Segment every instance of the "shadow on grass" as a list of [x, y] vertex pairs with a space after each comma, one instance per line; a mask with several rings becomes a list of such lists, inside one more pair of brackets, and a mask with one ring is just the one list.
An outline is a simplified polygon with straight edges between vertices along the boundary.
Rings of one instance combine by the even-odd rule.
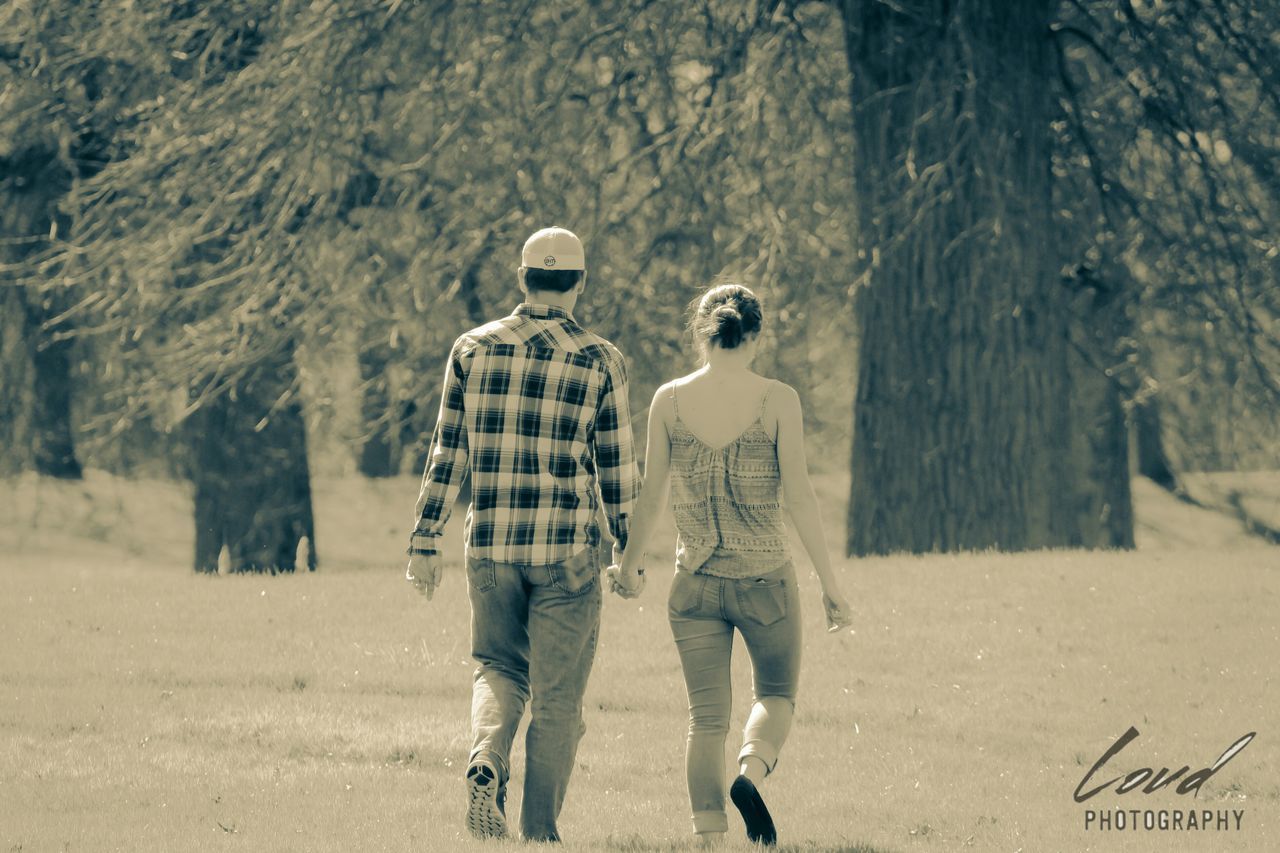
[[801, 849], [806, 853], [894, 853], [886, 847], [870, 847], [866, 844], [823, 844], [813, 843], [811, 844], [781, 844], [776, 848], [782, 853], [801, 853]]
[[[624, 853], [673, 853], [706, 849], [693, 840], [674, 841], [667, 839], [655, 839], [633, 834], [631, 835], [610, 835], [605, 842], [605, 847], [610, 850], [624, 851]], [[894, 853], [889, 848], [875, 847], [861, 844], [803, 842], [782, 845], [772, 848], [780, 853]], [[730, 843], [718, 849], [737, 850], [739, 845]]]

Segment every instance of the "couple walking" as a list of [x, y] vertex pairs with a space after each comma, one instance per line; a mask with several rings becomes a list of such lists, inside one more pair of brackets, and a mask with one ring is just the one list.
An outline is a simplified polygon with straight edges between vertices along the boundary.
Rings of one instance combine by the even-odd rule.
[[481, 838], [506, 836], [505, 799], [512, 743], [527, 704], [530, 708], [520, 827], [526, 841], [559, 841], [557, 821], [585, 725], [581, 707], [598, 640], [601, 599], [597, 488], [614, 542], [605, 582], [618, 595], [634, 599], [644, 589], [644, 550], [670, 497], [678, 531], [675, 574], [667, 612], [684, 673], [691, 711], [685, 763], [694, 830], [703, 841], [715, 842], [728, 831], [723, 750], [730, 717], [730, 656], [735, 629], [741, 634], [751, 657], [755, 696], [740, 750], [738, 773], [728, 792], [753, 841], [775, 844], [776, 830], [758, 788], [775, 766], [794, 713], [801, 652], [801, 609], [781, 511], [787, 509], [820, 580], [829, 628], [849, 624], [849, 609], [833, 574], [805, 461], [802, 412], [794, 389], [750, 371], [763, 321], [759, 300], [738, 284], [713, 287], [698, 302], [691, 327], [705, 363], [699, 370], [659, 387], [650, 409], [643, 489], [636, 470], [624, 359], [609, 342], [577, 325], [572, 313], [585, 284], [585, 255], [578, 237], [561, 228], [547, 228], [534, 233], [524, 245], [517, 278], [525, 298], [511, 315], [460, 335], [449, 354], [439, 418], [417, 506], [406, 578], [430, 599], [443, 574], [439, 540], [464, 477], [473, 481], [465, 535], [475, 677], [471, 712], [473, 745], [466, 772], [468, 830]]

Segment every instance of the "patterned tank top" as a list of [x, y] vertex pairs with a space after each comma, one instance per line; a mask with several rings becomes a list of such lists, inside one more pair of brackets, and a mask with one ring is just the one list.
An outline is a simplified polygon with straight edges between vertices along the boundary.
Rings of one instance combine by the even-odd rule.
[[762, 419], [771, 384], [762, 398], [756, 419], [736, 439], [721, 447], [712, 447], [700, 439], [681, 421], [674, 385], [671, 394], [676, 419], [671, 435], [671, 503], [678, 533], [676, 560], [678, 569], [729, 578], [751, 577], [781, 568], [789, 561], [788, 537], [782, 517], [781, 478], [775, 437], [767, 432]]

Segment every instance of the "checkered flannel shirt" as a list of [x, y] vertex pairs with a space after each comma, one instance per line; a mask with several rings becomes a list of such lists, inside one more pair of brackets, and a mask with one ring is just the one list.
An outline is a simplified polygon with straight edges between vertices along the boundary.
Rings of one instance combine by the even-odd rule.
[[523, 303], [509, 316], [467, 332], [454, 342], [446, 370], [440, 411], [416, 510], [416, 524], [409, 550], [411, 554], [435, 553], [458, 490], [469, 472], [472, 479], [472, 501], [466, 517], [466, 542], [469, 555], [507, 563], [543, 565], [564, 560], [601, 539], [597, 524], [597, 478], [608, 524], [618, 550], [625, 549], [629, 519], [640, 487], [630, 423], [626, 367], [622, 356], [611, 343], [581, 328], [565, 310], [553, 306]]

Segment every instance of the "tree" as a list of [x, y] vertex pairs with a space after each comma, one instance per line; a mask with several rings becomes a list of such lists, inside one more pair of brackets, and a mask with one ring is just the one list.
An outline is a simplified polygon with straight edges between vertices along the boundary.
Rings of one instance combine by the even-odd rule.
[[[107, 163], [128, 158], [145, 115], [164, 100], [165, 92], [224, 69], [226, 58], [238, 50], [231, 28], [218, 28], [198, 3], [7, 3], [0, 11], [0, 163], [11, 195], [4, 204], [5, 248], [3, 271], [15, 286], [4, 297], [24, 323], [5, 343], [26, 342], [28, 370], [5, 390], [30, 389], [7, 397], [6, 427], [32, 430], [35, 469], [56, 476], [80, 476], [72, 434], [90, 446], [113, 443], [115, 448], [91, 461], [110, 467], [144, 456], [152, 470], [172, 470], [171, 460], [154, 466], [152, 457], [167, 444], [150, 423], [137, 421], [135, 390], [115, 384], [118, 348], [108, 337], [82, 334], [81, 324], [96, 322], [90, 311], [102, 303], [106, 289], [80, 288], [85, 279], [67, 273], [77, 259], [64, 250], [77, 223], [66, 207], [76, 185], [98, 174]], [[26, 443], [21, 440], [4, 442], [10, 454]], [[244, 11], [243, 6], [224, 9], [231, 18]]]
[[[234, 4], [52, 4], [29, 39], [57, 61], [29, 61], [30, 69], [91, 65], [129, 83], [111, 107], [78, 110], [100, 118], [113, 152], [109, 168], [76, 183], [66, 201], [71, 237], [56, 256], [23, 262], [64, 298], [77, 329], [111, 354], [107, 405], [118, 425], [147, 418], [185, 424], [198, 484], [235, 470], [260, 519], [277, 499], [246, 473], [278, 465], [282, 481], [303, 482], [303, 416], [350, 439], [365, 474], [392, 474], [429, 425], [442, 359], [456, 333], [513, 305], [515, 249], [532, 228], [558, 221], [585, 237], [592, 272], [577, 318], [613, 337], [632, 358], [636, 413], [654, 385], [691, 361], [678, 338], [686, 302], [720, 273], [758, 287], [772, 311], [761, 367], [799, 385], [824, 451], [850, 424], [828, 413], [851, 404], [849, 338], [859, 347], [852, 521], [857, 551], [1063, 544], [1127, 545], [1133, 533], [1124, 471], [1132, 406], [1157, 394], [1185, 432], [1173, 358], [1190, 360], [1206, 384], [1255, 393], [1276, 361], [1266, 331], [1275, 306], [1265, 246], [1275, 232], [1266, 151], [1274, 110], [1246, 110], [1256, 72], [1178, 61], [1222, 27], [1243, 59], [1273, 51], [1235, 36], [1258, 23], [1239, 12], [1187, 17], [1158, 2], [1101, 14], [1109, 4], [956, 2], [540, 3], [525, 11], [469, 0], [433, 4], [372, 0], [343, 4], [242, 0]], [[353, 378], [352, 412], [333, 428], [331, 395], [307, 386], [333, 362]], [[260, 546], [203, 509], [200, 527], [230, 549], [246, 555]], [[208, 435], [237, 444], [235, 463], [211, 453]], [[292, 537], [312, 526], [301, 509], [289, 525], [267, 525]], [[79, 98], [51, 77], [41, 82], [54, 102]], [[1138, 135], [1108, 129], [1106, 115], [1122, 115]], [[1241, 155], [1220, 164], [1218, 140]], [[292, 553], [284, 539], [266, 554]]]
[[[71, 414], [72, 350], [60, 292], [31, 283], [19, 283], [0, 294], [13, 318], [5, 334], [6, 363], [10, 363], [10, 381], [5, 382], [9, 414], [4, 421], [19, 428], [6, 444], [11, 466], [21, 466], [27, 460], [37, 473], [64, 479], [78, 479], [83, 475], [75, 447]], [[25, 259], [43, 252], [60, 225], [66, 226], [56, 207], [71, 181], [66, 164], [56, 149], [37, 137], [34, 145], [0, 158], [0, 237], [3, 247], [0, 262], [12, 269], [20, 269]], [[18, 448], [29, 445], [29, 455]]]
[[195, 568], [201, 572], [217, 572], [222, 548], [227, 548], [232, 572], [294, 572], [301, 543], [305, 538], [306, 569], [316, 569], [315, 527], [312, 511], [305, 425], [296, 392], [279, 390], [295, 388], [296, 374], [291, 347], [285, 347], [240, 377], [233, 388], [198, 408], [185, 424], [195, 451], [192, 469], [196, 521]]
[[1091, 267], [1112, 269], [1123, 280], [1129, 331], [1126, 358], [1109, 362], [1113, 376], [1126, 390], [1126, 408], [1134, 428], [1140, 470], [1172, 488], [1181, 469], [1268, 466], [1280, 447], [1280, 339], [1274, 323], [1280, 311], [1274, 248], [1280, 238], [1280, 175], [1274, 163], [1275, 141], [1280, 130], [1280, 101], [1276, 87], [1280, 50], [1274, 37], [1277, 4], [1216, 0], [1113, 2], [1065, 1], [1053, 29], [1060, 70], [1062, 204], [1073, 216]]
[[[842, 5], [854, 94], [862, 329], [849, 545], [851, 552], [1072, 544], [1130, 547], [1133, 523], [1126, 473], [1130, 424], [1139, 420], [1140, 458], [1161, 456], [1151, 414], [1173, 405], [1179, 432], [1207, 421], [1179, 456], [1191, 466], [1215, 445], [1224, 422], [1237, 423], [1258, 448], [1273, 448], [1280, 400], [1280, 302], [1274, 258], [1280, 227], [1272, 152], [1280, 127], [1276, 41], [1266, 37], [1275, 4], [1131, 2], [996, 3], [850, 2]], [[1152, 471], [1169, 483], [1177, 473], [1153, 463]]]
[[[307, 252], [301, 233], [308, 219], [341, 197], [331, 163], [344, 155], [343, 139], [328, 140], [315, 124], [328, 105], [315, 63], [359, 50], [376, 26], [343, 29], [339, 23], [366, 21], [379, 10], [375, 5], [349, 14], [338, 9], [247, 2], [211, 10], [198, 3], [128, 9], [122, 24], [132, 35], [157, 31], [179, 47], [155, 98], [138, 108], [144, 116], [129, 152], [77, 187], [71, 204], [78, 228], [60, 260], [68, 267], [67, 284], [96, 291], [90, 305], [96, 332], [117, 334], [119, 356], [127, 366], [122, 421], [173, 406], [174, 393], [183, 393], [181, 422], [191, 448], [189, 459], [196, 495], [196, 570], [211, 571], [223, 546], [231, 553], [233, 571], [293, 571], [301, 538], [308, 539], [308, 568], [317, 564], [306, 444], [294, 343], [309, 296], [306, 267], [292, 262], [292, 254]], [[313, 40], [333, 51], [301, 49]]]
[[864, 271], [857, 309], [861, 329], [848, 546], [852, 554], [985, 548], [1018, 549], [1065, 545], [1079, 537], [1070, 522], [1071, 471], [1061, 451], [1069, 439], [1071, 389], [1066, 363], [1068, 317], [1062, 296], [1052, 223], [1050, 104], [1044, 93], [1053, 69], [1047, 33], [1053, 5], [1046, 0], [1012, 5], [986, 0], [890, 4], [850, 0], [843, 5], [847, 56], [853, 79], [857, 224]]

